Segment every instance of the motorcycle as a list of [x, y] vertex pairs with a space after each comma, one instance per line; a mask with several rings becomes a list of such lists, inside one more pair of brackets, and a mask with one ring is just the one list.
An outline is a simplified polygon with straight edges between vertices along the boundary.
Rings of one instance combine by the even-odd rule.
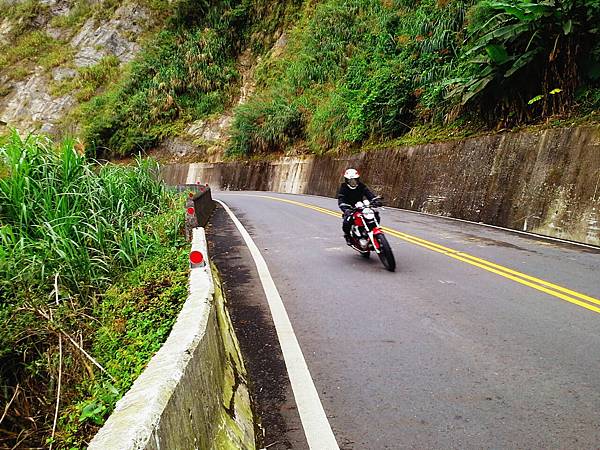
[[375, 209], [380, 205], [379, 198], [375, 197], [373, 201], [365, 200], [361, 202], [357, 202], [352, 213], [352, 225], [350, 235], [350, 246], [364, 257], [369, 258], [372, 251], [375, 252], [386, 269], [390, 271], [395, 271], [396, 265], [395, 259], [391, 248], [386, 237], [380, 227], [378, 219], [378, 214]]

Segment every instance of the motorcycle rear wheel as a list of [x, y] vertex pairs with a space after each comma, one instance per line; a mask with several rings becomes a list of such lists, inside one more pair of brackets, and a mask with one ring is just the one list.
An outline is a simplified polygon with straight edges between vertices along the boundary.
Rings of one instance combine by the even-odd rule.
[[379, 233], [376, 237], [380, 245], [380, 251], [378, 255], [382, 263], [387, 270], [393, 272], [395, 271], [396, 265], [395, 259], [390, 245], [389, 244], [385, 235]]

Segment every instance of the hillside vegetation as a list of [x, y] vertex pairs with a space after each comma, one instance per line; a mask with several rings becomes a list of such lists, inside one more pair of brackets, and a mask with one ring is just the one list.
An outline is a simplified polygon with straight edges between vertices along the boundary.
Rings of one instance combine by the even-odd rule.
[[[10, 42], [0, 45], [0, 97], [10, 92], [1, 79], [17, 80], [59, 68], [75, 68], [75, 75], [50, 81], [50, 93], [57, 98], [70, 94], [76, 101], [62, 122], [63, 130], [82, 135], [91, 157], [111, 157], [136, 154], [156, 147], [165, 137], [184, 136], [191, 123], [225, 114], [234, 118], [226, 153], [233, 157], [292, 151], [321, 153], [391, 143], [443, 139], [537, 123], [551, 124], [566, 119], [594, 116], [600, 107], [600, 2], [593, 0], [287, 0], [279, 2], [252, 0], [141, 0], [84, 2], [79, 0], [64, 0], [69, 12], [51, 18], [48, 5], [58, 0], [0, 0], [0, 10], [10, 25]], [[126, 62], [109, 53], [91, 66], [73, 67], [74, 50], [66, 43], [86, 24], [111, 20], [120, 4], [148, 12], [140, 33], [124, 29], [122, 35], [142, 46], [133, 62]], [[241, 54], [254, 61], [252, 85], [257, 87], [250, 100], [236, 107], [242, 81]]]
[[118, 83], [82, 106], [80, 113], [85, 140], [90, 144], [90, 152], [95, 155], [126, 155], [153, 147], [164, 137], [181, 134], [186, 124], [198, 119], [221, 113], [234, 99], [240, 83], [240, 75], [236, 65], [237, 58], [244, 49], [249, 48], [256, 54], [263, 53], [274, 41], [274, 34], [292, 15], [298, 1], [263, 2], [255, 0], [202, 1], [182, 0], [177, 3], [164, 29], [151, 40]]
[[[256, 71], [257, 94], [236, 109], [228, 155], [239, 156], [285, 151], [292, 147], [319, 153], [335, 149], [358, 148], [366, 143], [380, 143], [406, 135], [426, 138], [433, 132], [439, 138], [520, 125], [593, 113], [600, 106], [600, 41], [599, 36], [600, 4], [592, 0], [564, 1], [498, 1], [424, 0], [416, 3], [403, 0], [326, 0], [262, 5], [255, 1], [208, 2], [192, 16], [184, 9], [141, 55], [121, 83], [90, 102], [83, 115], [86, 139], [98, 149], [109, 149], [109, 153], [124, 154], [154, 146], [162, 137], [180, 133], [185, 123], [223, 111], [234, 99], [240, 80], [234, 61], [244, 47], [250, 47], [259, 61]], [[268, 53], [275, 30], [284, 30], [287, 44], [282, 55]]]
[[359, 146], [367, 141], [382, 142], [407, 134], [427, 133], [427, 129], [443, 127], [441, 137], [470, 130], [513, 127], [547, 118], [586, 114], [600, 106], [600, 34], [600, 4], [596, 1], [534, 1], [524, 0], [496, 1], [424, 0], [417, 2], [402, 0], [326, 0], [305, 4], [300, 22], [289, 33], [289, 45], [283, 57], [267, 59], [258, 69], [258, 95], [236, 111], [230, 155], [241, 155], [282, 150], [295, 143], [306, 144], [311, 151], [319, 153], [332, 149]]

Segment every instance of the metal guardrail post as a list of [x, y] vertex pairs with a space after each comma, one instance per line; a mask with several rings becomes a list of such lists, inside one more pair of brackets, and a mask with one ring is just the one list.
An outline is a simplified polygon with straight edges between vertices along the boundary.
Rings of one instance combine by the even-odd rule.
[[212, 198], [210, 186], [206, 185], [194, 184], [196, 185], [177, 185], [178, 191], [189, 190], [188, 197], [185, 206], [186, 211], [185, 226], [185, 235], [187, 241], [191, 241], [193, 234], [193, 229], [197, 227], [205, 227], [216, 206]]
[[199, 187], [199, 191], [193, 198], [196, 216], [199, 226], [205, 227], [216, 206], [214, 201], [212, 197], [210, 186], [206, 185]]

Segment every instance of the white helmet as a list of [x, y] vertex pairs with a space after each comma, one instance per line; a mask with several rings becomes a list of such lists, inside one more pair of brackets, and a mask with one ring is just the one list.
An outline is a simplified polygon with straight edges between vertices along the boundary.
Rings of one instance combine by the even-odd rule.
[[350, 189], [355, 189], [358, 187], [360, 174], [359, 176], [358, 171], [352, 168], [350, 168], [345, 171], [344, 176], [344, 180], [347, 185]]

